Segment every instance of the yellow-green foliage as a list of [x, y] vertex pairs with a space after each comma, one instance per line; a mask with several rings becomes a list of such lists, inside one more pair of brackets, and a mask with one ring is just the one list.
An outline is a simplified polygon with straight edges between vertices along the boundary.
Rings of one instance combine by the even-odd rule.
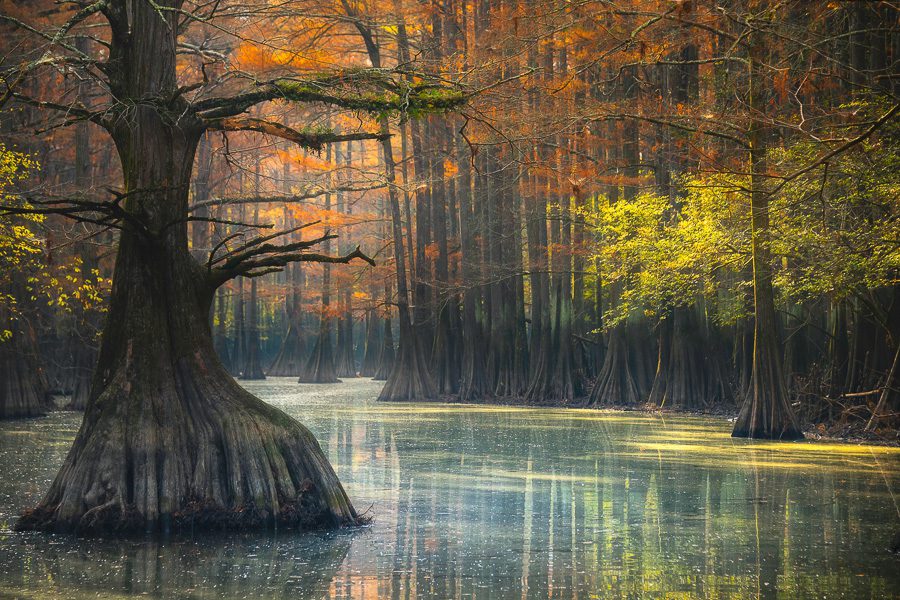
[[[35, 262], [42, 251], [40, 241], [31, 228], [42, 221], [42, 217], [34, 215], [19, 217], [0, 217], [0, 307], [15, 311], [16, 303], [12, 282], [14, 274], [23, 272]], [[27, 177], [29, 170], [35, 167], [36, 163], [24, 154], [9, 150], [0, 142], [0, 202], [4, 206], [18, 206], [22, 203], [10, 193], [16, 184]], [[8, 339], [12, 334], [7, 328], [1, 328], [0, 333], [0, 340]]]
[[[619, 291], [619, 302], [607, 302], [606, 322], [610, 326], [636, 313], [663, 318], [672, 307], [692, 304], [702, 297], [709, 312], [719, 322], [731, 322], [744, 315], [751, 304], [749, 179], [746, 175], [716, 174], [683, 179], [678, 186], [683, 194], [673, 199], [649, 193], [605, 207], [589, 217], [597, 230], [597, 250], [605, 285]], [[769, 183], [773, 282], [781, 301], [799, 301], [824, 297], [835, 300], [900, 283], [900, 126], [893, 124], [879, 136], [811, 171], [787, 181], [773, 177]], [[796, 173], [822, 153], [821, 145], [802, 144], [771, 151], [768, 158], [772, 173]]]
[[[775, 285], [785, 296], [802, 300], [822, 296], [840, 299], [871, 289], [898, 284], [900, 269], [900, 127], [895, 123], [876, 140], [864, 143], [856, 150], [845, 154], [824, 167], [788, 183], [773, 199], [773, 251], [782, 258], [776, 266]], [[774, 152], [772, 157], [784, 171], [795, 170], [808, 162], [816, 150], [808, 145], [794, 145], [791, 149]]]
[[[81, 259], [75, 258], [64, 264], [48, 265], [45, 259], [45, 241], [41, 232], [46, 217], [38, 214], [8, 214], [0, 217], [0, 313], [11, 317], [24, 310], [24, 305], [43, 303], [47, 306], [70, 311], [77, 307], [84, 310], [93, 310], [101, 307], [105, 290], [110, 282], [95, 269], [83, 274]], [[17, 186], [28, 177], [30, 172], [38, 168], [38, 163], [25, 154], [8, 149], [0, 142], [0, 208], [31, 208], [15, 191]], [[0, 341], [8, 339], [12, 333], [4, 326], [0, 326]]]
[[723, 178], [714, 181], [686, 181], [687, 196], [676, 200], [650, 193], [640, 195], [631, 200], [622, 200], [611, 206], [605, 205], [593, 218], [599, 237], [598, 251], [605, 285], [619, 291], [618, 303], [609, 303], [605, 318], [608, 325], [613, 325], [636, 313], [662, 318], [673, 307], [691, 304], [701, 297], [716, 300], [717, 316], [723, 320], [732, 320], [740, 307], [733, 295], [724, 292], [725, 288], [734, 288], [733, 283], [722, 277], [723, 269], [738, 266], [744, 260], [741, 219], [735, 212], [738, 205], [733, 199], [736, 182]]

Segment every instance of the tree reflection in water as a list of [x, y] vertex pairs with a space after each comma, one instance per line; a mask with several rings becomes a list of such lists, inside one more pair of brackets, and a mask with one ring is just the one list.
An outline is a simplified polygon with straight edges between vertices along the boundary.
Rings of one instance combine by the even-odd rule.
[[75, 597], [111, 597], [146, 595], [162, 597], [225, 598], [253, 597], [268, 598], [320, 598], [326, 594], [350, 547], [352, 534], [344, 532], [300, 536], [252, 535], [204, 536], [192, 539], [175, 539], [167, 541], [74, 539], [68, 536], [8, 536], [0, 544], [0, 554], [6, 573], [0, 588], [0, 597], [52, 597], [56, 594]]
[[[309, 424], [335, 466], [358, 510], [371, 506], [375, 521], [366, 529], [336, 534], [207, 537], [159, 544], [93, 541], [51, 536], [0, 534], [0, 597], [116, 597], [142, 594], [206, 598], [246, 597], [440, 599], [703, 597], [707, 598], [886, 597], [900, 595], [900, 568], [886, 549], [900, 516], [894, 497], [900, 487], [900, 450], [819, 443], [764, 443], [731, 439], [729, 423], [689, 418], [662, 418], [634, 413], [374, 403], [379, 384], [361, 380], [332, 386], [298, 386], [293, 380], [275, 379], [247, 386]], [[25, 436], [22, 425], [0, 424], [0, 460], [12, 478], [0, 478], [0, 525], [44, 490], [77, 426], [73, 416], [57, 415], [42, 420]]]

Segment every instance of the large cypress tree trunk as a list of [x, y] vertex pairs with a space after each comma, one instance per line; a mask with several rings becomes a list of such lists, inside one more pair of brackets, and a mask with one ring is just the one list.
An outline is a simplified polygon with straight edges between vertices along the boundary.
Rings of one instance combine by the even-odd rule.
[[[225, 371], [214, 352], [207, 317], [213, 291], [202, 286], [203, 271], [188, 253], [185, 227], [171, 227], [159, 236], [128, 229], [122, 233], [116, 265], [109, 317], [84, 422], [64, 465], [40, 506], [22, 516], [17, 528], [89, 531], [150, 530], [198, 526], [255, 526], [272, 522], [301, 527], [354, 521], [354, 511], [314, 437], [303, 426], [243, 390]], [[149, 190], [131, 195], [126, 210], [146, 219], [152, 228], [185, 216], [187, 207], [186, 188], [195, 141], [162, 121], [152, 107], [137, 107], [133, 132], [120, 147], [127, 190]]]
[[17, 529], [118, 533], [122, 531], [165, 531], [171, 528], [257, 527], [272, 523], [290, 527], [329, 526], [355, 522], [358, 516], [313, 435], [296, 421], [242, 389], [226, 372], [213, 349], [208, 317], [215, 286], [188, 249], [188, 191], [194, 155], [202, 126], [189, 116], [140, 99], [158, 97], [174, 98], [176, 11], [161, 11], [146, 1], [129, 3], [127, 41], [114, 35], [109, 63], [116, 66], [112, 84], [120, 97], [133, 100], [109, 127], [121, 159], [126, 197], [122, 205], [128, 215], [119, 241], [109, 313], [85, 418], [69, 453], [45, 498], [17, 522]]

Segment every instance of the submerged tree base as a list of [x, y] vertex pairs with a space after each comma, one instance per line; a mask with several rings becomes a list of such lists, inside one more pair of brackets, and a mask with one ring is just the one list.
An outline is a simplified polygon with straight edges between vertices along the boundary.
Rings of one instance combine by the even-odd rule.
[[174, 366], [172, 379], [159, 374], [150, 379], [142, 367], [133, 363], [120, 369], [97, 398], [89, 401], [82, 428], [48, 494], [38, 507], [23, 514], [15, 529], [102, 535], [141, 533], [165, 533], [182, 530], [232, 530], [269, 528], [314, 529], [359, 524], [359, 519], [337, 477], [313, 435], [293, 418], [253, 396], [225, 374], [214, 357], [198, 350], [189, 369], [187, 360]]
[[15, 526], [16, 531], [70, 532], [80, 535], [95, 536], [106, 536], [139, 535], [149, 533], [161, 533], [235, 531], [278, 529], [304, 531], [320, 529], [330, 529], [353, 524], [361, 524], [365, 521], [358, 518], [350, 523], [339, 521], [332, 512], [320, 510], [314, 498], [314, 484], [306, 479], [305, 484], [308, 488], [295, 499], [281, 504], [279, 513], [273, 516], [268, 510], [251, 505], [226, 508], [207, 500], [197, 499], [189, 501], [185, 507], [162, 520], [158, 529], [148, 529], [147, 524], [135, 505], [113, 505], [97, 507], [96, 512], [84, 516], [75, 523], [62, 524], [56, 518], [57, 507], [43, 506], [24, 512]]

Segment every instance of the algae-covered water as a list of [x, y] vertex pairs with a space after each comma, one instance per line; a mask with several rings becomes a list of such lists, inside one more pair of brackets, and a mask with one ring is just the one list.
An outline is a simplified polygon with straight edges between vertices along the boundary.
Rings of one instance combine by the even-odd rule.
[[158, 541], [113, 541], [9, 532], [16, 513], [38, 502], [63, 458], [81, 420], [77, 413], [57, 413], [43, 419], [0, 423], [0, 598], [117, 598], [143, 595], [162, 598], [517, 598], [900, 598], [900, 558], [886, 550], [900, 523], [900, 449], [837, 444], [753, 442], [729, 438], [730, 424], [723, 420], [559, 409], [375, 403], [379, 383], [359, 379], [333, 385], [302, 385], [285, 377], [244, 385], [305, 423], [317, 436], [359, 511], [369, 510], [375, 521], [364, 529], [324, 534], [277, 533], [204, 536]]

